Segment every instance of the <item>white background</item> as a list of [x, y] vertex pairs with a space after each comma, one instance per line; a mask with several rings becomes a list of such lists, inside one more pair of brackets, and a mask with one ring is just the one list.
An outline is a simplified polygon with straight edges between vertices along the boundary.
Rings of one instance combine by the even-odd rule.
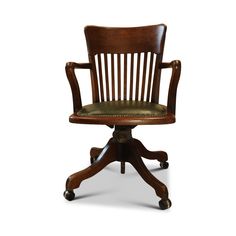
[[[235, 66], [236, 40], [235, 25], [236, 19], [234, 1], [227, 0], [223, 1], [169, 1], [150, 0], [140, 1], [70, 1], [28, 1], [24, 0], [16, 1], [8, 0], [0, 3], [0, 140], [0, 199], [1, 235], [119, 235], [123, 234], [142, 235], [235, 235], [235, 213], [236, 209], [235, 172]], [[159, 200], [152, 189], [145, 184], [132, 168], [128, 166], [127, 175], [119, 175], [118, 165], [114, 164], [99, 175], [83, 183], [76, 194], [82, 197], [72, 202], [67, 202], [62, 195], [66, 178], [72, 173], [89, 165], [89, 147], [94, 146], [103, 146], [113, 131], [103, 126], [77, 125], [68, 123], [68, 117], [72, 110], [71, 92], [64, 71], [64, 66], [67, 61], [87, 62], [87, 58], [83, 27], [88, 24], [111, 26], [135, 26], [162, 23], [168, 25], [164, 61], [178, 59], [182, 60], [182, 74], [178, 89], [177, 106], [177, 121], [174, 125], [162, 126], [139, 126], [134, 131], [134, 136], [140, 139], [150, 149], [163, 149], [168, 151], [170, 166], [168, 170], [153, 172], [167, 183], [173, 205], [171, 209], [164, 211], [156, 209]], [[83, 103], [92, 102], [89, 92], [90, 82], [89, 73], [82, 72], [78, 74], [82, 89]], [[147, 162], [149, 167], [155, 170], [156, 162]]]

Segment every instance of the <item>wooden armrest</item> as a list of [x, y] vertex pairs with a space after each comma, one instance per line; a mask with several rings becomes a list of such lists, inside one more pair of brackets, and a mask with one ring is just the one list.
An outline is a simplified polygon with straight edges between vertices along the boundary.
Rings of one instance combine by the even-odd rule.
[[160, 67], [164, 69], [165, 68], [172, 68], [172, 73], [169, 87], [168, 96], [167, 107], [167, 111], [170, 113], [175, 114], [176, 108], [176, 100], [177, 88], [180, 77], [181, 69], [181, 63], [179, 60], [175, 60], [169, 63], [161, 63]]
[[92, 64], [90, 63], [81, 63], [71, 62], [67, 62], [66, 65], [66, 67], [69, 67], [75, 69], [92, 69]]
[[172, 62], [162, 62], [160, 65], [161, 70], [162, 69], [167, 68], [172, 68]]
[[82, 107], [82, 105], [80, 91], [79, 85], [75, 74], [75, 69], [92, 69], [92, 67], [91, 63], [83, 63], [69, 62], [67, 63], [65, 68], [67, 77], [71, 88], [73, 100], [73, 105], [74, 113], [77, 113]]

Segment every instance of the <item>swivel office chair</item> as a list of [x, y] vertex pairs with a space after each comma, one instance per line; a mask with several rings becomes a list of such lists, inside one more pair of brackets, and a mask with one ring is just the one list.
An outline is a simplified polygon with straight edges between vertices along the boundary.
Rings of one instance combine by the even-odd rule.
[[[66, 182], [66, 189], [63, 196], [69, 201], [74, 199], [75, 195], [73, 190], [79, 187], [82, 181], [94, 175], [100, 171], [111, 162], [116, 161], [121, 162], [121, 173], [125, 173], [125, 162], [129, 162], [149, 185], [154, 188], [156, 195], [160, 197], [159, 205], [161, 209], [166, 209], [171, 206], [171, 202], [168, 196], [168, 190], [166, 186], [152, 175], [145, 165], [141, 157], [158, 160], [162, 169], [168, 168], [168, 157], [166, 152], [162, 151], [151, 152], [147, 150], [139, 140], [133, 138], [131, 132], [137, 125], [152, 125], [169, 124], [175, 122], [176, 93], [181, 71], [181, 63], [177, 60], [167, 63], [162, 62], [163, 53], [166, 31], [167, 27], [163, 24], [141, 27], [121, 28], [90, 26], [85, 27], [85, 33], [87, 44], [89, 63], [82, 63], [68, 62], [66, 65], [66, 73], [72, 90], [73, 104], [74, 111], [68, 120], [73, 123], [106, 125], [114, 129], [113, 136], [103, 148], [91, 148], [90, 153], [90, 157], [91, 165], [85, 169], [69, 176]], [[79, 85], [75, 73], [75, 69], [87, 69], [91, 71], [92, 104], [82, 106]], [[171, 68], [172, 72], [166, 105], [159, 104], [159, 95], [161, 72], [165, 68]]]

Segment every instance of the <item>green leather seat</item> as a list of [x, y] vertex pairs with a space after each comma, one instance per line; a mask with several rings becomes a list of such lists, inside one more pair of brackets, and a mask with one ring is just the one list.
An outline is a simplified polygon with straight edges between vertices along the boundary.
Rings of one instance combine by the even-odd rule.
[[167, 112], [167, 107], [163, 105], [154, 103], [139, 101], [110, 101], [104, 102], [95, 103], [83, 106], [78, 112], [71, 115], [69, 119], [71, 123], [95, 124], [118, 125], [131, 125], [154, 124], [167, 124], [175, 122], [175, 115]]
[[79, 116], [99, 116], [120, 117], [126, 117], [147, 116], [164, 116], [167, 114], [167, 110], [166, 106], [158, 104], [146, 102], [136, 101], [110, 101], [106, 102], [96, 103], [84, 106], [83, 107], [77, 114]]

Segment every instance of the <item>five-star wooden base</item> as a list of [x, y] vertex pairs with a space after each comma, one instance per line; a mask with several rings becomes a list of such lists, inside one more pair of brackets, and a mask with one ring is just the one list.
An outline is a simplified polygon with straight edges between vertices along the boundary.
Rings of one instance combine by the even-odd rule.
[[147, 150], [144, 146], [139, 140], [132, 138], [131, 131], [133, 127], [125, 126], [116, 126], [113, 134], [113, 138], [110, 139], [107, 144], [104, 148], [98, 148], [92, 147], [90, 153], [91, 160], [91, 165], [87, 168], [83, 170], [73, 174], [69, 176], [66, 182], [66, 189], [64, 193], [65, 198], [70, 201], [74, 199], [75, 195], [73, 190], [79, 187], [82, 181], [95, 175], [110, 163], [114, 161], [118, 161], [121, 162], [121, 173], [125, 174], [125, 162], [129, 162], [137, 171], [147, 184], [154, 188], [156, 195], [160, 197], [159, 205], [162, 210], [167, 209], [171, 206], [171, 202], [168, 197], [168, 190], [166, 186], [155, 177], [151, 173], [147, 168], [144, 163], [141, 157], [143, 157], [152, 160], [156, 159], [160, 162], [160, 166], [164, 169], [168, 168], [168, 157], [166, 152], [160, 151], [152, 152]]

